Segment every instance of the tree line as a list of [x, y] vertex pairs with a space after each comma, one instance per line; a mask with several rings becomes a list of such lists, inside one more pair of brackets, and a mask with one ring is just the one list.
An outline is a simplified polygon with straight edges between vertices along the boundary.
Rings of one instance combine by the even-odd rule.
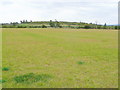
[[55, 21], [49, 20], [51, 21], [40, 21], [42, 22], [38, 21], [34, 22], [36, 21], [33, 22], [32, 20], [29, 21], [25, 20], [21, 20], [20, 23], [16, 22], [6, 23], [2, 24], [2, 28], [67, 28], [82, 29], [120, 29], [120, 26], [109, 26], [105, 23], [104, 25], [101, 25], [90, 23], [78, 22], [80, 23], [76, 22], [61, 22], [63, 21], [60, 22], [56, 20]]

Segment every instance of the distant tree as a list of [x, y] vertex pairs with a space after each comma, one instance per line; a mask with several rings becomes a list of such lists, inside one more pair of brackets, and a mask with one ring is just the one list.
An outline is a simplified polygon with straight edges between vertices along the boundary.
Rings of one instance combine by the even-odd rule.
[[80, 29], [81, 27], [82, 26], [78, 26], [77, 29]]
[[97, 29], [101, 29], [101, 25], [99, 25], [98, 24]]
[[23, 23], [23, 21], [20, 21], [20, 23]]
[[47, 26], [43, 25], [42, 24], [42, 28], [47, 28]]
[[56, 19], [55, 26], [56, 27], [62, 28], [62, 27], [58, 21]]
[[23, 19], [22, 23], [26, 22], [24, 21]]
[[115, 29], [118, 29], [118, 26], [115, 26]]
[[25, 22], [27, 23], [29, 21], [26, 20]]
[[11, 21], [10, 24], [13, 24]]
[[53, 22], [52, 21], [51, 19], [49, 23], [50, 27], [55, 27], [55, 23]]
[[92, 27], [89, 25], [85, 25], [84, 28], [86, 29], [90, 29]]
[[14, 26], [15, 26], [20, 23], [16, 22], [12, 22], [14, 23], [10, 23]]
[[103, 29], [106, 29], [107, 28], [107, 24], [105, 23], [103, 27]]
[[18, 24], [17, 28], [27, 28], [27, 26], [19, 25]]
[[105, 26], [107, 26], [106, 22], [104, 25]]
[[88, 23], [91, 24], [93, 23]]
[[120, 30], [120, 26], [115, 26], [115, 30], [116, 29]]

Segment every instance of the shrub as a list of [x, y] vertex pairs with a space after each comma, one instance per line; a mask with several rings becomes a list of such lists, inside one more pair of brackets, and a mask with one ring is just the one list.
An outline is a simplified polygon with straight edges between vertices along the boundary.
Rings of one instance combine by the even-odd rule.
[[47, 28], [47, 26], [43, 25], [42, 24], [42, 28]]
[[27, 26], [24, 26], [21, 25], [17, 26], [17, 28], [27, 28]]
[[92, 27], [89, 25], [85, 25], [84, 28], [86, 29], [90, 29]]

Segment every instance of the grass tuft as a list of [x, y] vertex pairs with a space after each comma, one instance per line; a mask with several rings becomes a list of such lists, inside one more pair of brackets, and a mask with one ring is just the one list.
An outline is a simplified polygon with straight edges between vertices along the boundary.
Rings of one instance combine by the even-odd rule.
[[3, 83], [7, 82], [5, 81], [7, 80], [0, 80], [0, 84]]
[[85, 64], [85, 62], [81, 61], [79, 61], [78, 64]]
[[17, 83], [33, 83], [39, 81], [47, 81], [50, 77], [51, 79], [51, 76], [46, 74], [37, 75], [33, 73], [29, 73], [29, 74], [22, 75], [14, 77], [14, 79], [16, 82]]
[[9, 68], [8, 67], [4, 67], [3, 66], [2, 71], [9, 71]]

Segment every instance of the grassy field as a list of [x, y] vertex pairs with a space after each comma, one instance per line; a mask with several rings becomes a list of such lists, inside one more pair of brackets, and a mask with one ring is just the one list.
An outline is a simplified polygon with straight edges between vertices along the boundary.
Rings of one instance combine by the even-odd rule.
[[3, 29], [3, 40], [2, 45], [3, 52], [2, 50], [3, 62], [2, 60], [3, 66], [2, 70], [3, 76], [3, 78], [2, 83], [4, 88], [59, 88], [117, 88], [118, 86], [118, 39], [117, 41], [118, 34], [117, 36], [118, 31], [110, 30], [91, 30], [69, 29], [34, 29], [14, 29], [10, 28], [12, 29]]

